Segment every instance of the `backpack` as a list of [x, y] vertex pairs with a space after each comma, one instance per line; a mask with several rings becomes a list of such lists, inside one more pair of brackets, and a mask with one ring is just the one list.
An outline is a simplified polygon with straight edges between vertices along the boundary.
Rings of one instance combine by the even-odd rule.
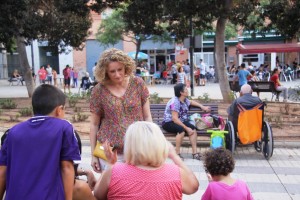
[[228, 134], [228, 131], [216, 130], [209, 130], [206, 132], [211, 133], [210, 140], [210, 146], [213, 150], [214, 149], [222, 147], [224, 148], [226, 147], [225, 138], [225, 134]]

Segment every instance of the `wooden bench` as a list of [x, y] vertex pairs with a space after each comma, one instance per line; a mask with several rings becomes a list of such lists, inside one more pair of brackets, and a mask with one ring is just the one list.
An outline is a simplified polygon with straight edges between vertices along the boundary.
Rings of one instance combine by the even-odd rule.
[[[152, 117], [153, 122], [158, 125], [161, 129], [165, 136], [176, 136], [176, 134], [165, 131], [162, 127], [162, 123], [164, 119], [164, 114], [166, 106], [166, 104], [151, 104], [150, 107], [150, 109]], [[195, 113], [204, 114], [205, 112], [199, 108], [197, 107], [191, 107], [189, 111], [188, 112], [188, 116], [189, 116]], [[211, 108], [211, 112], [209, 113], [213, 114], [218, 115], [218, 105], [214, 104], [202, 104], [205, 106], [210, 106]], [[206, 132], [207, 130], [205, 129], [203, 130], [197, 130], [198, 137], [200, 135], [202, 135], [210, 136], [211, 135]]]
[[[270, 81], [249, 81], [248, 83], [251, 87], [254, 93], [255, 92], [271, 92], [272, 94], [272, 96], [271, 101], [272, 101], [274, 96], [276, 97], [275, 101], [278, 101], [279, 95], [282, 92], [275, 89], [275, 85], [274, 82]], [[236, 93], [241, 91], [238, 83], [237, 81], [234, 85], [233, 82], [234, 81], [229, 81], [229, 85], [231, 90], [233, 91], [236, 98], [237, 98]]]
[[10, 86], [13, 86], [13, 83], [16, 82], [16, 85], [20, 85], [21, 84], [21, 80], [18, 78], [9, 78], [8, 81]]

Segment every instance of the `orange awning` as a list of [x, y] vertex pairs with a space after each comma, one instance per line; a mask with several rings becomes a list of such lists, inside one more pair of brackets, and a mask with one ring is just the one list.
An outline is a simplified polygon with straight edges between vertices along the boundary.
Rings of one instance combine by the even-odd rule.
[[287, 43], [285, 44], [261, 44], [247, 45], [239, 44], [236, 46], [239, 52], [237, 53], [241, 54], [258, 53], [270, 53], [277, 52], [275, 53], [290, 52], [300, 52], [300, 43]]

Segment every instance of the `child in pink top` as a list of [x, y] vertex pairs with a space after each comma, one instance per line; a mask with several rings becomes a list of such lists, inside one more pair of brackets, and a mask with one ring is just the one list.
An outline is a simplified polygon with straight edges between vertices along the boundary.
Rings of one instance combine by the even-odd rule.
[[235, 162], [232, 156], [231, 152], [223, 148], [219, 148], [215, 149], [211, 149], [205, 153], [204, 166], [205, 169], [208, 174], [208, 177], [210, 182], [206, 190], [201, 199], [204, 200], [222, 200], [226, 199], [235, 200], [253, 200], [253, 198], [248, 187], [244, 181], [238, 180], [233, 179], [230, 175], [234, 168]]

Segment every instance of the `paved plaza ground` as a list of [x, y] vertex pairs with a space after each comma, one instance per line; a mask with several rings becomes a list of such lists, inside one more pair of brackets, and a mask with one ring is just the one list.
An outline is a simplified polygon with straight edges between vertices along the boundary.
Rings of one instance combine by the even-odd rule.
[[[292, 143], [286, 143], [283, 141], [275, 141], [275, 145], [273, 157], [269, 161], [265, 160], [262, 154], [255, 151], [253, 145], [238, 147], [234, 155], [236, 162], [236, 167], [232, 175], [234, 177], [246, 181], [253, 195], [255, 200], [300, 200], [300, 141], [295, 141]], [[184, 200], [200, 200], [203, 193], [208, 183], [204, 170], [202, 161], [193, 160], [191, 157], [191, 148], [187, 147], [182, 148], [182, 153], [185, 158], [184, 162], [194, 171], [200, 182], [199, 191], [192, 195], [184, 195]], [[7, 98], [28, 97], [25, 86], [8, 86], [7, 80], [0, 80], [0, 98]], [[205, 87], [195, 86], [195, 97], [208, 93], [209, 97], [213, 99], [220, 99], [222, 98], [218, 83], [208, 83]], [[173, 97], [173, 85], [156, 85], [154, 86], [149, 86], [150, 93], [157, 92], [160, 97]], [[82, 166], [86, 168], [90, 168], [90, 150], [89, 141], [83, 141]], [[288, 87], [293, 87], [300, 84], [300, 79], [292, 82], [283, 82], [284, 85]], [[209, 148], [207, 143], [201, 143], [198, 147], [198, 151], [202, 153]], [[262, 93], [260, 98], [264, 99], [266, 98], [270, 100], [271, 96], [271, 93]], [[77, 93], [79, 89], [75, 88], [72, 88], [72, 93]], [[0, 135], [2, 135], [1, 128], [1, 124], [0, 125]]]

